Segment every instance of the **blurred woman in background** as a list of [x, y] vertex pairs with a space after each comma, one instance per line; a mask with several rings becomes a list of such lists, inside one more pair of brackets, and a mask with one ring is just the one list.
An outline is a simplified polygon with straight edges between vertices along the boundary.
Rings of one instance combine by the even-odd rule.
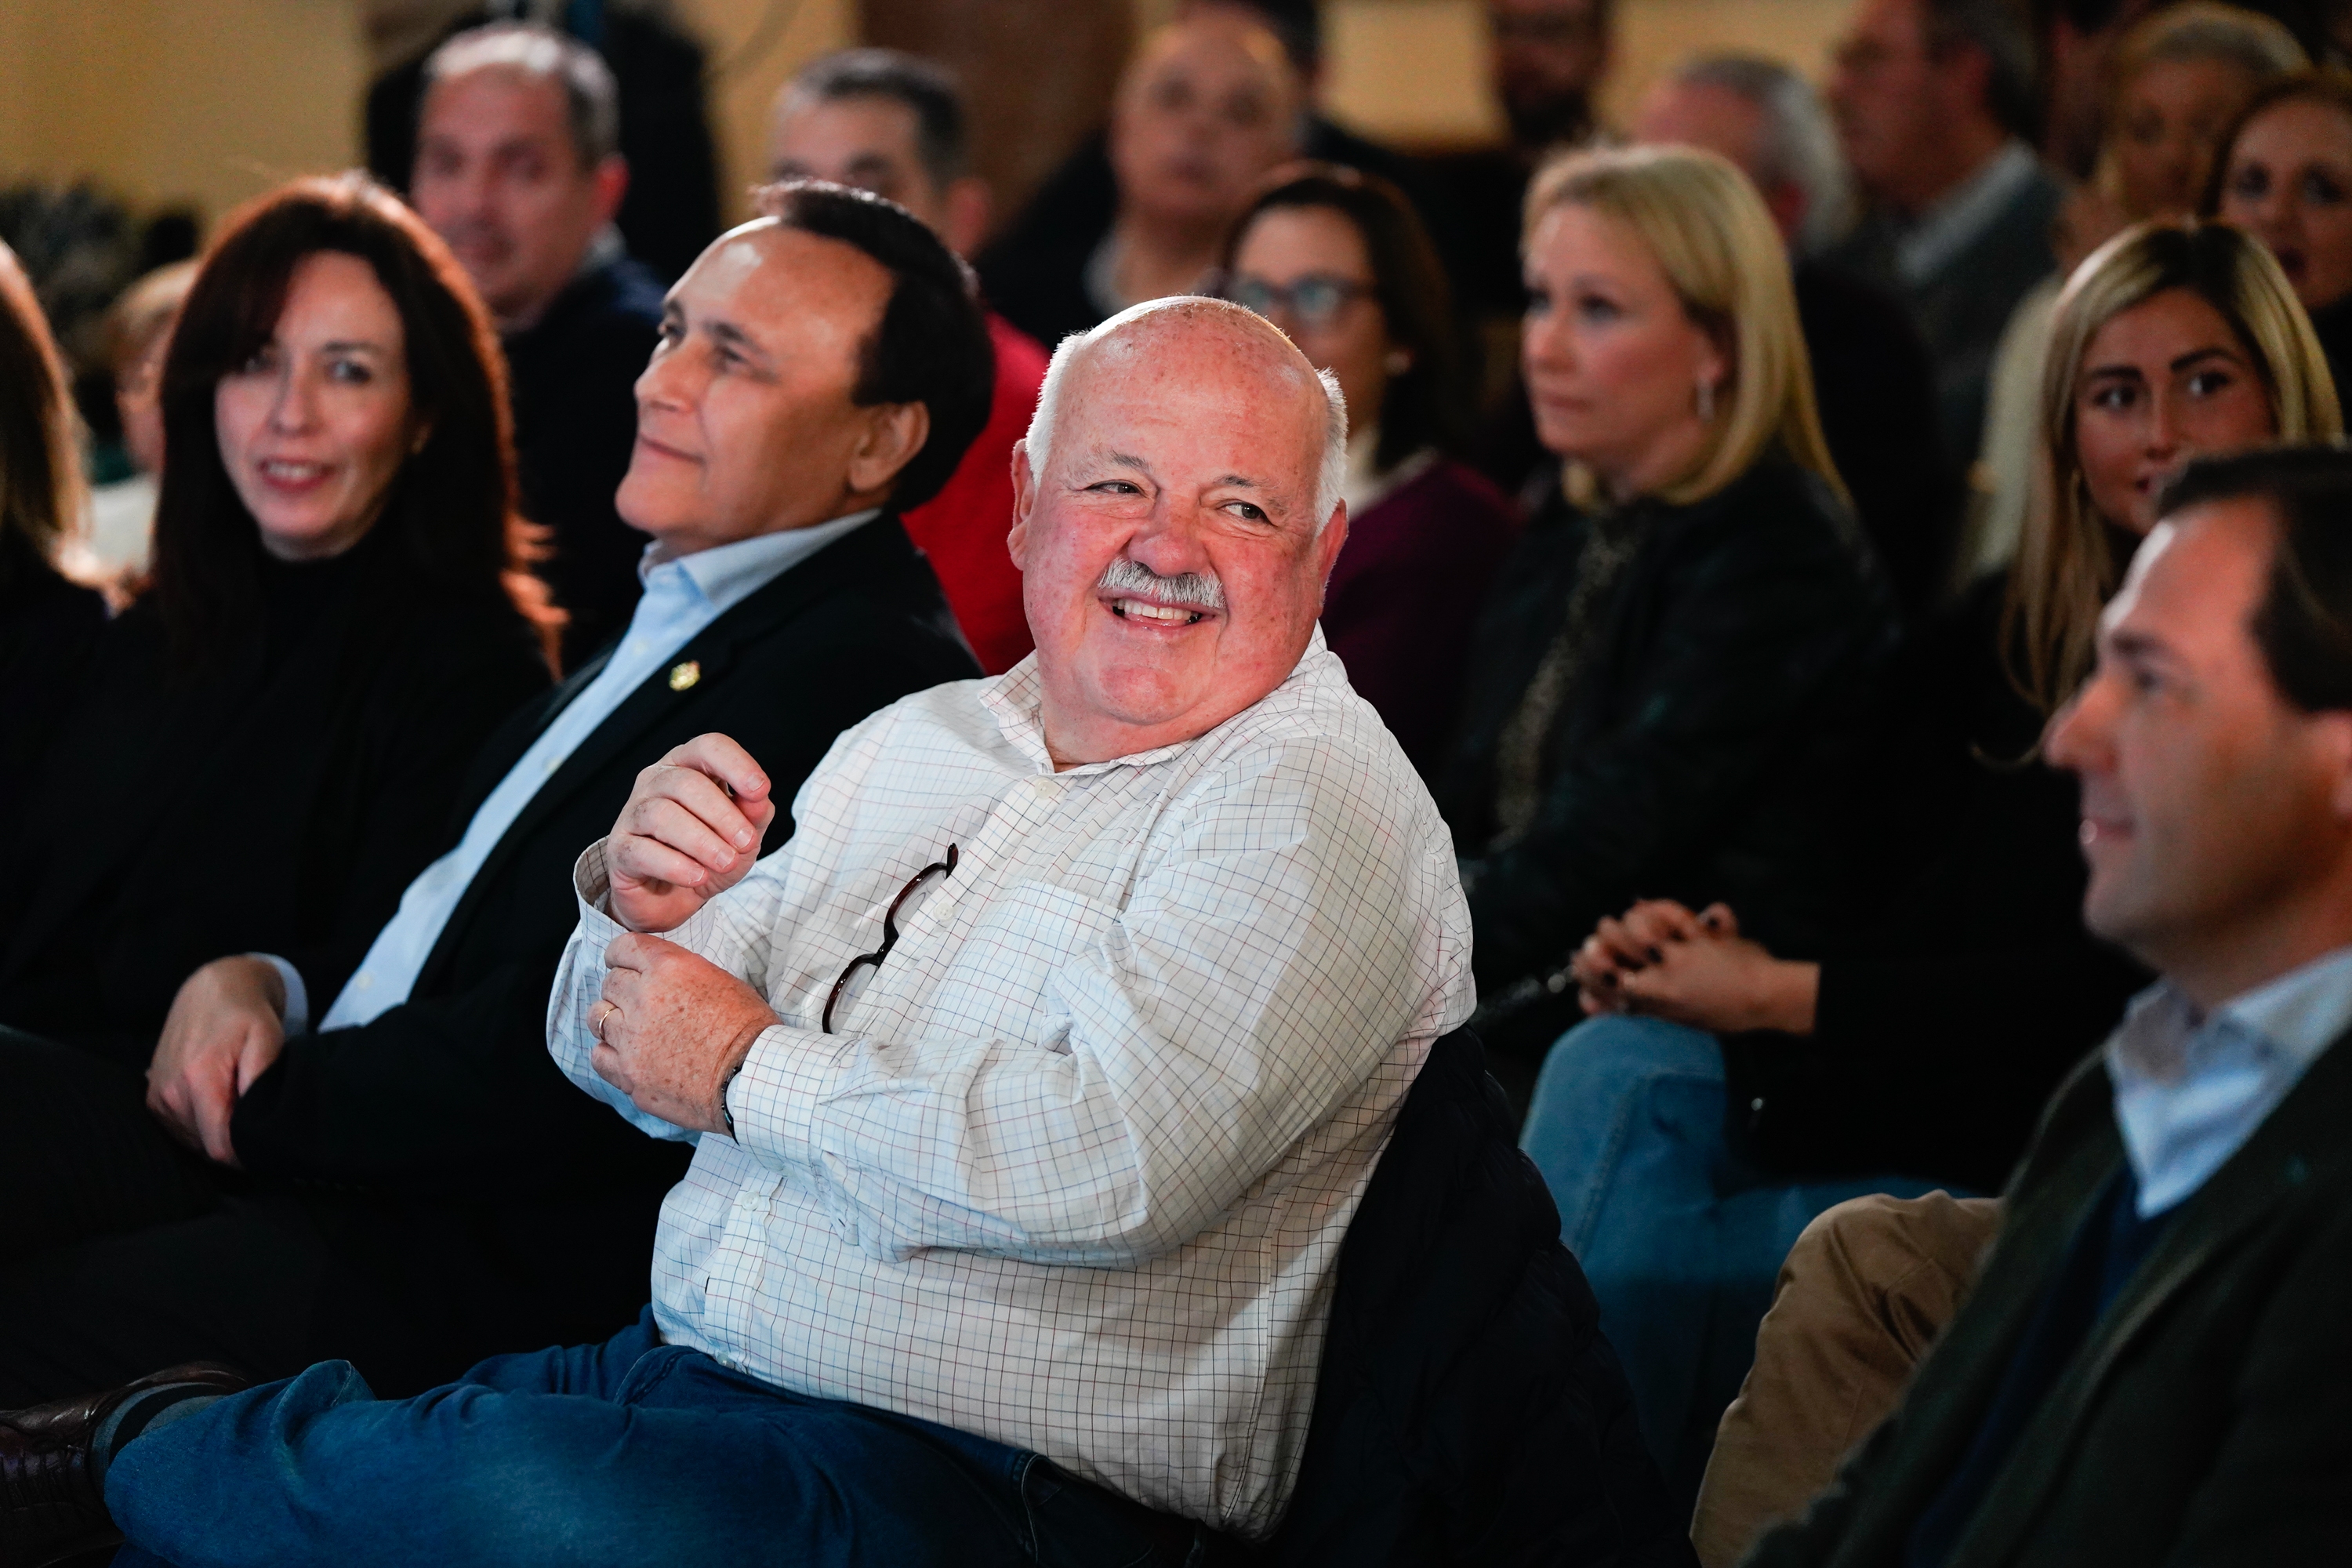
[[182, 980], [212, 958], [249, 950], [287, 955], [338, 987], [444, 837], [465, 767], [493, 725], [548, 684], [548, 612], [522, 575], [502, 364], [483, 309], [443, 245], [392, 195], [361, 178], [299, 182], [257, 202], [228, 222], [192, 286], [163, 368], [162, 405], [166, 450], [151, 588], [100, 636], [70, 716], [45, 752], [1, 854], [11, 895], [0, 920], [0, 1025], [98, 1049], [137, 1082]]
[[1348, 538], [1327, 589], [1321, 628], [1357, 691], [1374, 706], [1418, 770], [1431, 776], [1454, 723], [1472, 621], [1517, 529], [1512, 508], [1484, 478], [1444, 454], [1459, 403], [1453, 373], [1453, 328], [1446, 280], [1423, 228], [1403, 195], [1387, 181], [1334, 164], [1304, 164], [1279, 171], [1242, 213], [1221, 263], [1224, 293], [1281, 326], [1314, 364], [1337, 375], [1349, 409]]
[[75, 416], [63, 364], [29, 281], [11, 248], [0, 243], [0, 823], [17, 823], [24, 780], [62, 712], [87, 651], [104, 621], [104, 603], [97, 592], [68, 580], [58, 564], [79, 525], [84, 505]]
[[2225, 153], [2208, 194], [2205, 211], [2250, 230], [2272, 250], [2308, 315], [2340, 384], [2352, 373], [2352, 73], [2327, 68], [2280, 79], [2254, 97], [2227, 137]]
[[1454, 831], [1474, 921], [1482, 1032], [1492, 1046], [1531, 1062], [1576, 1016], [1566, 963], [1596, 921], [1643, 895], [1679, 889], [1755, 901], [1764, 924], [1788, 939], [1810, 935], [1824, 912], [1846, 730], [1872, 666], [1894, 636], [1891, 609], [1821, 438], [1783, 244], [1749, 182], [1717, 154], [1658, 146], [1574, 156], [1546, 168], [1528, 195], [1523, 362], [1539, 434], [1564, 463], [1564, 483], [1504, 565], [1475, 627], [1461, 732], [1435, 794]]
[[2189, 216], [2199, 211], [2237, 118], [2266, 85], [2306, 67], [2305, 52], [2285, 26], [2271, 16], [2207, 0], [2161, 9], [2134, 26], [2118, 44], [2109, 68], [2100, 150], [2092, 180], [2071, 195], [2056, 226], [2057, 269], [2019, 303], [1996, 353], [1983, 446], [1983, 468], [1956, 586], [2007, 565], [2016, 552], [2029, 506], [2053, 313], [2061, 287], [2084, 258], [2130, 223]]
[[[2084, 929], [2075, 784], [2038, 758], [2042, 728], [2089, 670], [2096, 623], [2138, 540], [2153, 527], [2163, 482], [2191, 458], [2271, 442], [2331, 439], [2342, 429], [2336, 393], [2315, 338], [2274, 261], [2241, 230], [2192, 221], [2128, 229], [2083, 263], [2059, 300], [2037, 430], [2034, 501], [2016, 565], [1982, 579], [1903, 651], [1873, 735], [1872, 788], [1847, 829], [1864, 861], [1843, 920], [1817, 952], [1799, 956], [1742, 936], [1740, 911], [1650, 900], [1601, 924], [1575, 964], [1585, 1009], [1602, 1017], [1567, 1037], [1546, 1067], [1525, 1140], [1566, 1213], [1591, 1215], [1591, 1250], [1580, 1253], [1609, 1314], [1637, 1326], [1619, 1346], [1639, 1387], [1673, 1389], [1685, 1437], [1700, 1458], [1738, 1380], [1787, 1251], [1813, 1216], [1859, 1193], [1998, 1192], [2058, 1081], [2106, 1035], [2148, 975]], [[1764, 1414], [1726, 1421], [1696, 1532], [1707, 1563], [1733, 1562], [1772, 1510], [1825, 1483], [1853, 1425], [1801, 1439]], [[1604, 1039], [1636, 1037], [1686, 1058], [1678, 1081], [1596, 1078]], [[1648, 1281], [1706, 1282], [1675, 1295]], [[1726, 1104], [1747, 1108], [1727, 1140]], [[1641, 1130], [1612, 1148], [1606, 1128]], [[1853, 1382], [1832, 1379], [1845, 1411]]]
[[182, 260], [157, 269], [135, 281], [108, 311], [104, 333], [108, 365], [122, 431], [122, 448], [133, 471], [130, 476], [93, 489], [88, 547], [92, 565], [108, 580], [133, 591], [149, 566], [164, 443], [160, 398], [163, 367], [171, 331], [196, 274], [196, 262]]

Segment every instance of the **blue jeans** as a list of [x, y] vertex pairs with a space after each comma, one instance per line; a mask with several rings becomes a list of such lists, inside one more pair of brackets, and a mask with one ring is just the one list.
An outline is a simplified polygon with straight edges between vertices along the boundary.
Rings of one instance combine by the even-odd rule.
[[1521, 1142], [1542, 1173], [1561, 1213], [1562, 1240], [1578, 1258], [1599, 1300], [1604, 1331], [1624, 1364], [1645, 1438], [1682, 1501], [1694, 1502], [1721, 1414], [1740, 1389], [1782, 1260], [1807, 1223], [1837, 1202], [1874, 1192], [1917, 1197], [1934, 1184], [1896, 1176], [1790, 1184], [1757, 1170], [1738, 1158], [1726, 1139], [1726, 1077], [1721, 1050], [1713, 1036], [1654, 1019], [1610, 1016], [1589, 1020], [1566, 1033], [1545, 1058]]
[[405, 1401], [378, 1401], [346, 1363], [319, 1363], [293, 1379], [232, 1396], [125, 1445], [106, 1475], [107, 1503], [131, 1542], [117, 1563], [222, 1564], [710, 1564], [768, 1562], [818, 1565], [1034, 1564], [1044, 1568], [1171, 1568], [1204, 1554], [1202, 1537], [1097, 1488], [1079, 1484], [1040, 1457], [923, 1421], [845, 1403], [794, 1395], [729, 1370], [698, 1352], [659, 1343], [649, 1311], [605, 1344], [492, 1358], [456, 1383]]

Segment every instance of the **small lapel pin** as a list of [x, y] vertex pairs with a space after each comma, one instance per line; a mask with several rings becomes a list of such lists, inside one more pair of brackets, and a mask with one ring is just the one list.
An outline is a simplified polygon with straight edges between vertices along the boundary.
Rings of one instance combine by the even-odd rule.
[[674, 691], [684, 691], [697, 685], [701, 677], [701, 668], [698, 660], [686, 660], [673, 667], [668, 675], [668, 687]]

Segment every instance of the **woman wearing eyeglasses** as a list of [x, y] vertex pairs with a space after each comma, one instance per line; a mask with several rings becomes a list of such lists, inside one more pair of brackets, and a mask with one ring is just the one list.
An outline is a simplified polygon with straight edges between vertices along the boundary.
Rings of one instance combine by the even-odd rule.
[[1442, 453], [1453, 437], [1452, 337], [1446, 281], [1425, 233], [1404, 196], [1385, 179], [1323, 163], [1278, 170], [1235, 224], [1223, 262], [1224, 294], [1276, 322], [1316, 365], [1338, 377], [1349, 412], [1349, 537], [1328, 586], [1321, 627], [1356, 689], [1378, 711], [1417, 769], [1428, 777], [1453, 729], [1472, 625], [1491, 577], [1517, 531], [1513, 508], [1485, 479]]

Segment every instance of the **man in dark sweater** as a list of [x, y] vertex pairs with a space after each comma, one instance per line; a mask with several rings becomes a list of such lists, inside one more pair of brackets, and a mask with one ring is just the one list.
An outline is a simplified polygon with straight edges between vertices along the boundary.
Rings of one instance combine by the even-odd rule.
[[549, 28], [525, 24], [498, 24], [457, 35], [428, 58], [410, 195], [419, 213], [449, 244], [493, 315], [506, 349], [523, 514], [552, 534], [539, 572], [571, 618], [563, 636], [563, 665], [574, 669], [625, 626], [638, 593], [636, 568], [645, 540], [621, 520], [613, 503], [636, 434], [633, 385], [653, 347], [661, 314], [661, 287], [626, 251], [613, 220], [628, 188], [628, 166], [618, 152], [618, 107], [611, 72], [593, 50]]
[[[1986, 1565], [2333, 1562], [2352, 1554], [2352, 1346], [2342, 1328], [2352, 1303], [2352, 456], [2310, 449], [2196, 464], [2179, 482], [2102, 626], [2097, 672], [2049, 731], [2048, 756], [2080, 778], [2086, 922], [2160, 972], [2105, 1045], [2058, 1093], [2005, 1196], [1999, 1236], [1958, 1313], [1916, 1326], [1936, 1340], [1901, 1402], [1800, 1524], [1766, 1538], [1750, 1564]], [[1833, 1374], [1846, 1347], [1820, 1344], [1812, 1364]]]

